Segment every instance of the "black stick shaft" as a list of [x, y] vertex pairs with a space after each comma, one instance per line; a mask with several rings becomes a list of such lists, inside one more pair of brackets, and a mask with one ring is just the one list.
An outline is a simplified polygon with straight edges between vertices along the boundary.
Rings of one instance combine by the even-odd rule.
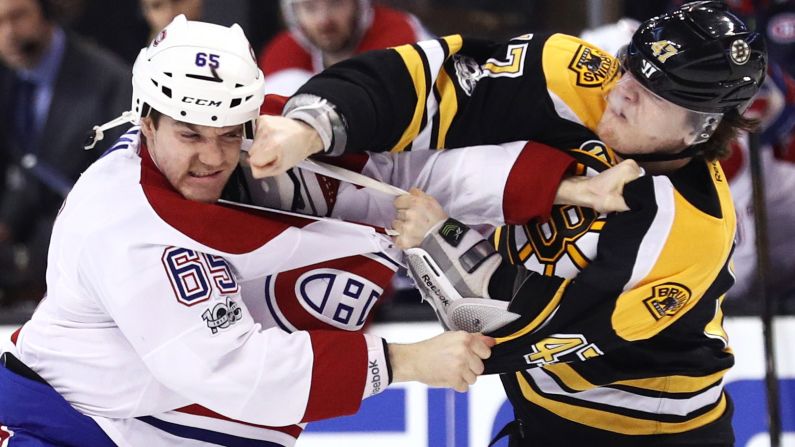
[[765, 382], [767, 394], [767, 404], [771, 447], [780, 447], [782, 431], [775, 349], [773, 320], [776, 310], [776, 303], [775, 296], [770, 293], [768, 275], [770, 264], [768, 239], [767, 212], [765, 197], [765, 190], [761, 163], [759, 134], [751, 133], [749, 137], [750, 169], [752, 182], [757, 254], [757, 293], [762, 309], [761, 315], [762, 319], [765, 360]]

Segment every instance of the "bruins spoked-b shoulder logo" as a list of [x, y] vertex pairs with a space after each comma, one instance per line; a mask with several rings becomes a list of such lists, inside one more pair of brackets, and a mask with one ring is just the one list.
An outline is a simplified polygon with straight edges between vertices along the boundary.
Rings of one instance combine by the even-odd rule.
[[577, 74], [577, 85], [583, 87], [599, 87], [607, 81], [613, 78], [617, 72], [618, 68], [618, 64], [617, 60], [594, 48], [580, 45], [577, 51], [571, 61], [568, 68]]
[[689, 288], [681, 284], [670, 282], [653, 286], [651, 296], [643, 300], [646, 306], [657, 321], [666, 316], [672, 316], [679, 312], [689, 301], [691, 296], [691, 292]]
[[219, 303], [208, 309], [201, 316], [214, 335], [220, 330], [228, 328], [242, 318], [242, 310], [239, 305], [230, 299], [230, 297], [226, 297], [225, 302]]

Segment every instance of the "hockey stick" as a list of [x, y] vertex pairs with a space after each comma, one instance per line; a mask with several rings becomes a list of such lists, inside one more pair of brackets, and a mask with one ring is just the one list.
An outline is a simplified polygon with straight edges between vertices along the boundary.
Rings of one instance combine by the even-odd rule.
[[782, 430], [779, 397], [779, 388], [776, 365], [773, 318], [776, 311], [776, 297], [770, 294], [767, 274], [769, 267], [769, 249], [767, 227], [767, 214], [764, 183], [762, 176], [759, 133], [749, 133], [750, 170], [752, 182], [752, 194], [754, 211], [757, 257], [757, 279], [756, 288], [762, 307], [761, 315], [762, 319], [765, 359], [765, 380], [767, 395], [767, 406], [771, 447], [780, 447]]

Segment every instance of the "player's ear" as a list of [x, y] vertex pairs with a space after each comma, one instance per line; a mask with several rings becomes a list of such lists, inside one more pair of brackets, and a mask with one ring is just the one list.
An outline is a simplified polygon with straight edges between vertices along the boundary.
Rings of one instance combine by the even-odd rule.
[[154, 132], [155, 128], [153, 120], [148, 116], [141, 118], [141, 131], [145, 138], [149, 141], [153, 140]]

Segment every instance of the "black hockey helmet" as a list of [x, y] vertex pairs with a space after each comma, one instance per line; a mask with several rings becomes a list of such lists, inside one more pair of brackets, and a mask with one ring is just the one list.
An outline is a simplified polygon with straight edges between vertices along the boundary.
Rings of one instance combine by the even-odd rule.
[[765, 77], [767, 56], [764, 41], [759, 34], [751, 32], [744, 23], [729, 11], [727, 5], [718, 1], [697, 1], [686, 4], [674, 11], [645, 21], [634, 34], [631, 41], [622, 57], [625, 69], [629, 70], [645, 87], [662, 98], [690, 110], [708, 113], [722, 114], [732, 110], [743, 111], [759, 88]]

